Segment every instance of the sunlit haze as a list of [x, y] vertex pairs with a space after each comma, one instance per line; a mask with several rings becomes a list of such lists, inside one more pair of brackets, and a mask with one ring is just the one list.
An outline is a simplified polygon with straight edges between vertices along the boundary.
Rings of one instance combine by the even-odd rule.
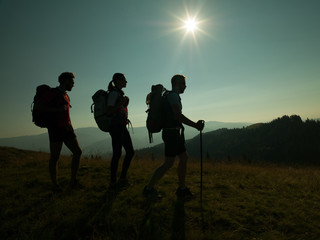
[[153, 84], [162, 83], [166, 88], [171, 89], [170, 79], [175, 74], [183, 74], [187, 77], [186, 81], [187, 88], [181, 96], [184, 114], [194, 121], [201, 119], [208, 121], [235, 122], [268, 122], [284, 115], [298, 114], [304, 119], [320, 118], [320, 13], [320, 1], [314, 0], [302, 1], [298, 0], [286, 1], [271, 0], [259, 1], [254, 0], [202, 1], [198, 0], [124, 1], [84, 1], [0, 0], [0, 27], [1, 31], [0, 46], [0, 92], [1, 116], [0, 137], [9, 137], [44, 133], [47, 129], [41, 129], [32, 124], [30, 107], [37, 86], [44, 83], [54, 87], [58, 86], [58, 75], [66, 70], [75, 73], [75, 86], [69, 94], [71, 101], [71, 120], [74, 128], [97, 127], [90, 109], [93, 94], [100, 89], [106, 89], [115, 71], [125, 73], [128, 82], [124, 92], [130, 98], [129, 117], [134, 127], [145, 126], [146, 112], [145, 99]]

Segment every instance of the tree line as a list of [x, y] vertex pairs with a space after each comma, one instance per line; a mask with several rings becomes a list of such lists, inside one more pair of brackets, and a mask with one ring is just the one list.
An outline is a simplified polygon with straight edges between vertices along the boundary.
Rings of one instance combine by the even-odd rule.
[[[212, 161], [242, 161], [250, 163], [257, 163], [264, 162], [277, 164], [312, 165], [320, 165], [320, 120], [310, 120], [302, 121], [301, 117], [297, 115], [288, 116], [286, 115], [267, 123], [254, 124], [248, 127], [233, 129], [221, 129], [203, 134], [203, 158]], [[200, 158], [200, 142], [199, 135], [186, 142], [188, 152], [191, 157]], [[141, 153], [146, 153], [155, 156], [161, 156], [163, 153], [163, 145], [159, 145], [154, 147], [141, 150]]]

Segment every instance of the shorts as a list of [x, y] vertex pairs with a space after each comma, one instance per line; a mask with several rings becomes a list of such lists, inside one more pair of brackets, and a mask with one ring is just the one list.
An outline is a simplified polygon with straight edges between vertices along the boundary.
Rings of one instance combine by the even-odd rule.
[[185, 144], [185, 140], [183, 130], [180, 134], [180, 130], [178, 129], [163, 129], [162, 134], [162, 138], [164, 142], [165, 148], [165, 156], [168, 157], [174, 157], [183, 153], [186, 151]]
[[73, 126], [69, 126], [67, 127], [49, 127], [48, 130], [49, 138], [50, 142], [64, 142], [75, 139], [76, 137], [76, 136], [72, 127]]

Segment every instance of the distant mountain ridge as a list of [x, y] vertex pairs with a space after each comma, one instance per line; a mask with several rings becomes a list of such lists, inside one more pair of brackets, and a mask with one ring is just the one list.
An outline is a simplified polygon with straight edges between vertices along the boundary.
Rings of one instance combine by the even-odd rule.
[[[101, 131], [96, 127], [90, 127], [75, 129], [76, 134], [84, 156], [96, 155], [107, 156], [112, 152], [110, 134]], [[7, 138], [0, 138], [0, 146], [5, 146], [28, 150], [49, 152], [49, 144], [48, 133], [36, 135]], [[137, 127], [129, 130], [133, 143], [135, 149], [140, 149], [154, 146], [162, 142], [161, 133], [153, 134], [153, 144], [149, 144], [148, 133], [146, 127]], [[242, 128], [251, 125], [251, 123], [237, 122], [232, 123], [213, 121], [208, 121], [205, 126], [204, 132], [208, 132], [222, 128]], [[187, 126], [185, 131], [186, 139], [190, 139], [197, 135], [198, 131]], [[61, 153], [67, 154], [71, 154], [65, 146], [64, 146]]]

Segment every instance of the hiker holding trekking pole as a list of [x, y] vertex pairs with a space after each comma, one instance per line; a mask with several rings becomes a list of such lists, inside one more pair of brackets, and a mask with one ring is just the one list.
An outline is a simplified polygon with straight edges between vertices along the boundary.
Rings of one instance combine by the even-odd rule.
[[201, 120], [194, 122], [182, 114], [182, 106], [181, 99], [179, 95], [184, 93], [186, 86], [186, 77], [183, 75], [174, 75], [171, 80], [172, 90], [165, 93], [164, 96], [163, 109], [164, 113], [163, 114], [164, 118], [163, 123], [162, 138], [164, 142], [165, 152], [165, 160], [163, 164], [156, 169], [150, 181], [143, 191], [146, 196], [159, 198], [163, 197], [158, 192], [155, 187], [156, 184], [173, 165], [176, 155], [179, 159], [179, 163], [177, 171], [178, 174], [179, 184], [178, 188], [176, 192], [177, 197], [187, 200], [193, 197], [193, 195], [188, 187], [186, 187], [185, 178], [186, 178], [187, 162], [188, 156], [186, 152], [185, 144], [184, 129], [183, 124], [193, 127], [201, 131], [204, 127], [204, 121]]

